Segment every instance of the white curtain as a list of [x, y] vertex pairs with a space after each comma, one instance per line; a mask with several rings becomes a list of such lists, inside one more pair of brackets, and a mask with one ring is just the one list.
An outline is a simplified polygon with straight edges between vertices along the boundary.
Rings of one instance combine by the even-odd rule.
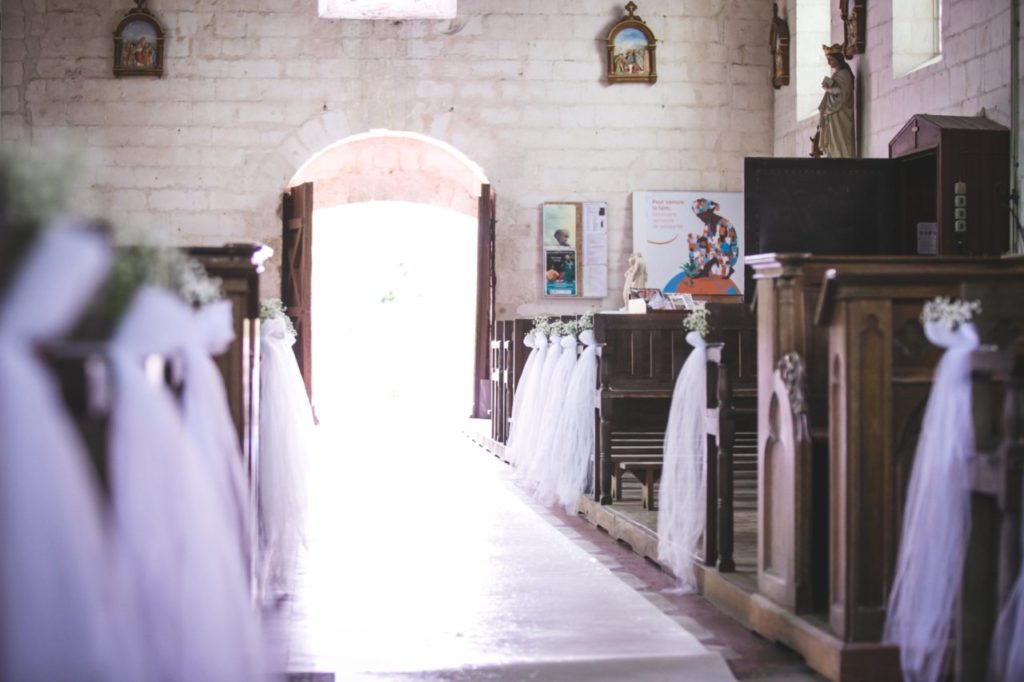
[[203, 453], [189, 434], [158, 366], [155, 372], [147, 360], [150, 356], [180, 357], [181, 350], [195, 343], [195, 321], [192, 311], [168, 291], [146, 287], [137, 294], [110, 344], [117, 385], [109, 427], [109, 452], [114, 515], [118, 538], [140, 607], [141, 626], [148, 638], [149, 652], [161, 680], [256, 680], [264, 677], [263, 646], [257, 616], [250, 601], [248, 572], [238, 549], [234, 520], [226, 515], [218, 463]]
[[693, 347], [677, 378], [673, 393], [665, 436], [663, 464], [658, 496], [657, 528], [659, 541], [658, 550], [659, 559], [673, 571], [685, 591], [696, 590], [693, 560], [705, 528], [706, 512], [706, 493], [707, 437], [705, 424], [706, 406], [706, 343], [698, 332], [689, 332], [685, 338]]
[[0, 558], [0, 680], [133, 680], [148, 679], [140, 664], [139, 634], [128, 620], [132, 614], [118, 597], [119, 581], [91, 462], [63, 405], [60, 389], [36, 353], [36, 343], [61, 338], [70, 328], [100, 284], [111, 260], [107, 244], [98, 234], [64, 224], [43, 234], [10, 284], [6, 297], [0, 303]]
[[265, 597], [272, 599], [293, 593], [298, 553], [305, 542], [305, 524], [307, 504], [307, 479], [308, 463], [314, 443], [314, 420], [305, 387], [292, 347], [296, 339], [282, 318], [264, 320], [261, 329], [261, 364], [260, 369], [261, 397], [259, 422], [260, 444], [259, 514], [262, 563], [261, 580]]
[[595, 443], [595, 406], [599, 348], [592, 330], [583, 330], [578, 337], [584, 348], [576, 363], [565, 394], [565, 407], [561, 415], [557, 428], [563, 452], [557, 473], [557, 500], [570, 513], [575, 512], [580, 496], [585, 492], [592, 471]]
[[535, 378], [525, 399], [521, 438], [515, 444], [515, 458], [518, 476], [522, 477], [531, 465], [536, 451], [537, 437], [544, 406], [549, 379], [557, 359], [557, 354], [560, 350], [557, 336], [539, 334], [537, 368]]
[[922, 424], [906, 499], [900, 546], [884, 632], [885, 640], [899, 645], [902, 668], [906, 679], [916, 682], [934, 682], [941, 672], [960, 583], [970, 523], [969, 492], [967, 488], [968, 463], [974, 448], [971, 399], [970, 354], [978, 345], [978, 337], [974, 324], [966, 323], [953, 330], [939, 323], [926, 323], [925, 334], [932, 343], [946, 349], [936, 369]]

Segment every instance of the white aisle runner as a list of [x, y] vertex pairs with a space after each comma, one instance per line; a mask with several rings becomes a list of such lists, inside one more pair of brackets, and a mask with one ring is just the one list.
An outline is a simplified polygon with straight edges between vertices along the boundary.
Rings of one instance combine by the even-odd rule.
[[405, 423], [369, 428], [364, 421], [358, 431], [375, 435], [368, 441], [354, 442], [355, 425], [327, 435], [315, 471], [310, 548], [295, 607], [295, 627], [289, 671], [334, 672], [337, 680], [697, 680], [710, 682], [734, 679], [722, 657], [712, 652], [544, 519], [512, 484], [507, 468], [458, 432], [458, 424], [429, 436]]

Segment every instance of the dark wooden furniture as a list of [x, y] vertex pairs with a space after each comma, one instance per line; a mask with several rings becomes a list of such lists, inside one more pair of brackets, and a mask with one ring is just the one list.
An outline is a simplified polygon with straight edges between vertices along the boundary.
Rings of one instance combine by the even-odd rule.
[[509, 394], [507, 382], [508, 372], [511, 350], [508, 341], [513, 325], [513, 321], [497, 320], [494, 324], [490, 345], [491, 429], [491, 439], [499, 443], [505, 443], [507, 439], [511, 404], [508, 398]]
[[989, 654], [993, 634], [1000, 611], [1010, 594], [1021, 567], [1021, 488], [1024, 468], [1024, 346], [1016, 344], [1010, 350], [990, 347], [975, 351], [972, 357], [972, 399], [977, 453], [970, 466], [969, 485], [971, 492], [971, 532], [963, 571], [962, 594], [959, 600], [956, 657], [956, 679], [961, 681], [989, 679]]
[[[641, 476], [642, 481], [657, 473], [650, 463], [657, 463], [661, 458], [665, 428], [676, 377], [691, 349], [685, 340], [686, 331], [682, 327], [683, 310], [639, 314], [606, 313], [595, 316], [595, 337], [602, 347], [599, 375], [599, 429], [594, 474], [594, 499], [606, 505], [613, 502], [612, 480], [631, 467], [622, 468], [622, 462], [633, 462], [632, 468], [637, 471], [646, 470]], [[754, 358], [740, 354], [741, 338], [746, 333], [749, 341], [754, 319], [744, 305], [733, 303], [709, 303], [712, 331], [708, 341], [724, 342], [731, 359], [750, 373]], [[716, 490], [718, 485], [711, 485], [708, 490]], [[653, 500], [653, 489], [647, 497]]]
[[[746, 254], [808, 252], [820, 255], [940, 255], [1001, 256], [1009, 247], [1009, 130], [982, 117], [960, 117], [920, 114], [912, 117], [889, 144], [889, 159], [745, 158], [745, 218]], [[930, 248], [927, 229], [918, 230], [918, 223], [934, 223], [938, 229], [934, 248]], [[748, 299], [754, 289], [748, 272]]]
[[[946, 116], [919, 114], [911, 118], [889, 144], [889, 155], [899, 169], [902, 197], [899, 229], [904, 254], [917, 253], [917, 222], [933, 222], [938, 224], [938, 255], [976, 255], [999, 256], [1009, 248], [1009, 206], [1010, 132], [1008, 128], [982, 117]], [[957, 192], [959, 182], [964, 192]]]

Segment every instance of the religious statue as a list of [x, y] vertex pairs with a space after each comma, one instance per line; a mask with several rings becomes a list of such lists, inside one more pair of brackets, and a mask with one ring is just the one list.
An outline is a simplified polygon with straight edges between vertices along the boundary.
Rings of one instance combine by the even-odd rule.
[[819, 106], [820, 117], [817, 138], [821, 153], [830, 158], [852, 158], [856, 156], [854, 120], [854, 76], [843, 55], [843, 46], [837, 43], [830, 46], [822, 46], [833, 74], [822, 80], [822, 87], [825, 92]]
[[643, 254], [639, 252], [635, 252], [628, 258], [629, 266], [625, 274], [625, 278], [623, 292], [624, 305], [628, 307], [631, 290], [646, 288], [647, 280], [647, 270], [645, 260]]

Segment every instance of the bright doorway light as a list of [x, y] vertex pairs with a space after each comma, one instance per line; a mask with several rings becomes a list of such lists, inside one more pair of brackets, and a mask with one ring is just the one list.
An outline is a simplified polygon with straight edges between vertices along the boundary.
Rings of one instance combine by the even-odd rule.
[[476, 225], [474, 219], [455, 210], [404, 202], [370, 202], [320, 209], [314, 213], [312, 286], [314, 399], [319, 418], [330, 428], [344, 424], [366, 427], [371, 421], [384, 420], [392, 424], [406, 419], [463, 420], [471, 410], [476, 296]]

